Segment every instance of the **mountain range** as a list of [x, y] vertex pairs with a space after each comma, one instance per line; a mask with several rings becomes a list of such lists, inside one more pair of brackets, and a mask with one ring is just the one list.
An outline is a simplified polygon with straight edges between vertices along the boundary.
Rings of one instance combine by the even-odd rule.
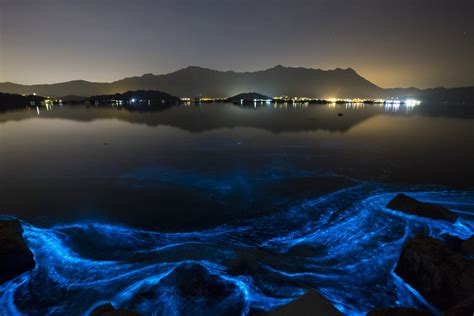
[[80, 80], [51, 84], [23, 85], [8, 82], [0, 83], [0, 92], [22, 94], [35, 94], [53, 97], [61, 97], [71, 95], [86, 97], [119, 93], [136, 90], [157, 90], [181, 97], [213, 97], [224, 98], [244, 92], [253, 91], [270, 96], [299, 96], [319, 98], [382, 98], [408, 96], [429, 98], [433, 95], [439, 98], [453, 98], [457, 100], [470, 102], [474, 100], [474, 87], [447, 89], [441, 88], [422, 90], [414, 88], [383, 89], [364, 78], [351, 68], [328, 70], [286, 67], [279, 65], [266, 70], [251, 72], [220, 71], [200, 67], [192, 66], [173, 72], [159, 75], [147, 74], [140, 76], [127, 78], [109, 83], [92, 82]]

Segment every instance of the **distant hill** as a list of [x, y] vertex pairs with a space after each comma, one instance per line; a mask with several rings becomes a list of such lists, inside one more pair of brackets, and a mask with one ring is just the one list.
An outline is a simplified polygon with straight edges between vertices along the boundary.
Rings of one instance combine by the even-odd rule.
[[265, 100], [272, 99], [271, 97], [267, 96], [254, 92], [249, 92], [247, 93], [241, 93], [227, 99], [228, 102], [241, 102], [239, 101], [247, 102], [255, 100]]
[[279, 66], [261, 71], [240, 73], [231, 71], [225, 72], [192, 66], [171, 73], [160, 75], [147, 74], [139, 77], [132, 77], [109, 83], [97, 83], [80, 80], [54, 84], [22, 85], [11, 83], [0, 83], [0, 91], [10, 93], [27, 94], [36, 93], [40, 95], [55, 97], [61, 97], [69, 95], [78, 95], [88, 97], [95, 95], [108, 95], [135, 90], [158, 90], [182, 97], [228, 97], [244, 91], [256, 91], [269, 96], [279, 96], [283, 95], [292, 96], [325, 97], [363, 97], [378, 96], [383, 94], [383, 89], [373, 84], [359, 75], [352, 69], [343, 69], [327, 70], [300, 68], [294, 68]]
[[297, 96], [319, 98], [379, 98], [408, 96], [429, 98], [444, 97], [453, 97], [457, 100], [472, 100], [472, 88], [455, 88], [460, 90], [447, 89], [443, 90], [435, 89], [421, 90], [414, 88], [407, 88], [383, 89], [372, 83], [361, 76], [354, 70], [350, 68], [345, 69], [323, 70], [318, 69], [285, 67], [280, 65], [263, 71], [248, 72], [220, 71], [192, 66], [170, 73], [161, 75], [147, 74], [140, 76], [127, 78], [110, 83], [98, 83], [81, 80], [52, 84], [30, 85], [22, 85], [11, 83], [0, 83], [0, 91], [9, 93], [26, 94], [36, 93], [40, 95], [55, 97], [61, 97], [69, 95], [77, 95], [87, 97], [95, 95], [111, 95], [128, 91], [143, 90], [157, 90], [181, 97], [207, 97], [226, 98], [244, 91], [257, 91], [262, 94], [274, 97], [279, 96]]
[[0, 93], [0, 111], [9, 109], [22, 108], [29, 106], [36, 105], [40, 105], [45, 99], [44, 97], [31, 95], [26, 96], [14, 94], [10, 94]]
[[119, 93], [111, 95], [103, 95], [93, 96], [87, 99], [90, 103], [107, 104], [113, 102], [121, 101], [124, 103], [133, 103], [138, 104], [142, 103], [153, 104], [161, 104], [165, 103], [168, 104], [172, 103], [176, 103], [180, 101], [180, 99], [167, 93], [159, 91], [147, 91], [139, 90], [137, 91], [128, 91], [124, 93]]
[[63, 103], [81, 103], [83, 102], [88, 98], [86, 97], [74, 95], [69, 95], [65, 96], [62, 96], [61, 99]]

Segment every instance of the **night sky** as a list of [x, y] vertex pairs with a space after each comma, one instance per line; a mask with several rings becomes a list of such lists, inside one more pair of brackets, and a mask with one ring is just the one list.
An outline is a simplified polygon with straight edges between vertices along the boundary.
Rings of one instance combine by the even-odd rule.
[[195, 65], [221, 70], [250, 71], [266, 69], [278, 64], [326, 69], [352, 67], [367, 79], [383, 87], [446, 87], [474, 85], [474, 1], [424, 0], [371, 1], [225, 0], [193, 0], [161, 1], [142, 0], [124, 1], [98, 0], [94, 1], [38, 0], [0, 0], [0, 82], [9, 81], [26, 84], [59, 82], [76, 79], [96, 81], [110, 81], [146, 73], [168, 73], [190, 65]]

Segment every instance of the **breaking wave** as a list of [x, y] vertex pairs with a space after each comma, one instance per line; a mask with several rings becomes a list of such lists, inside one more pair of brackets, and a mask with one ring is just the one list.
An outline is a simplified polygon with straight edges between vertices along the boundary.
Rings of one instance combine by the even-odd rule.
[[455, 224], [407, 215], [386, 209], [385, 205], [401, 189], [372, 183], [360, 183], [313, 199], [304, 199], [267, 216], [201, 231], [180, 233], [164, 233], [102, 223], [77, 223], [41, 228], [23, 222], [24, 236], [37, 262], [36, 268], [0, 286], [0, 315], [85, 315], [96, 306], [109, 301], [117, 307], [138, 311], [146, 315], [175, 315], [202, 314], [241, 315], [257, 310], [271, 310], [314, 288], [334, 304], [343, 313], [349, 315], [363, 315], [374, 307], [403, 306], [422, 306], [427, 304], [417, 293], [392, 273], [404, 241], [420, 231], [438, 239], [451, 235], [467, 238], [474, 233], [474, 192], [433, 189], [405, 188], [416, 199], [442, 204], [459, 213], [460, 217]]

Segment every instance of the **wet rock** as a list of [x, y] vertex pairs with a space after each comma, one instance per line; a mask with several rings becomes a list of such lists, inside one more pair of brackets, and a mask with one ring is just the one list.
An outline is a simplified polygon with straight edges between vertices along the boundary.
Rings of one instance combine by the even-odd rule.
[[472, 316], [474, 312], [474, 297], [471, 298], [449, 309], [445, 312], [445, 316]]
[[27, 271], [34, 269], [35, 263], [33, 255], [23, 238], [23, 230], [19, 221], [17, 220], [2, 220], [0, 223], [0, 284], [17, 276]]
[[469, 238], [461, 242], [460, 249], [462, 253], [468, 256], [474, 256], [474, 235]]
[[383, 308], [374, 310], [367, 313], [367, 316], [430, 316], [434, 315], [431, 312], [419, 310], [413, 308], [403, 307], [395, 307], [393, 308]]
[[474, 262], [453, 251], [445, 244], [441, 241], [424, 235], [417, 235], [414, 239], [407, 241], [403, 246], [399, 260], [395, 269], [395, 273], [403, 279], [408, 284], [416, 290], [433, 305], [442, 310], [446, 310], [453, 306], [457, 305], [474, 296]]
[[129, 309], [135, 310], [142, 306], [146, 306], [146, 309], [153, 310], [159, 315], [177, 314], [180, 315], [241, 315], [246, 308], [245, 294], [238, 284], [217, 274], [210, 273], [203, 265], [193, 262], [187, 262], [181, 264], [174, 269], [160, 280], [158, 284], [151, 284], [143, 286], [130, 300], [121, 304]]
[[117, 309], [110, 303], [106, 303], [95, 308], [89, 315], [90, 316], [140, 316], [141, 314], [131, 311], [121, 309]]
[[338, 316], [343, 315], [340, 311], [335, 308], [330, 301], [325, 298], [315, 290], [309, 290], [308, 292], [286, 305], [280, 307], [273, 311], [267, 313], [263, 313], [262, 315], [271, 316], [291, 316], [295, 315], [302, 316], [312, 316], [316, 315], [333, 316]]
[[443, 234], [442, 237], [446, 244], [450, 249], [454, 251], [470, 258], [471, 259], [473, 259], [474, 255], [474, 235], [469, 238], [464, 240], [456, 236], [452, 236], [447, 234]]
[[167, 285], [175, 287], [179, 292], [182, 297], [203, 297], [215, 300], [220, 300], [232, 294], [236, 289], [235, 285], [222, 280], [216, 275], [210, 274], [204, 266], [196, 263], [191, 263], [189, 264], [183, 264], [179, 266], [168, 276], [160, 283], [163, 285]]
[[404, 194], [398, 194], [385, 206], [390, 209], [402, 212], [413, 215], [451, 222], [455, 222], [457, 218], [457, 215], [448, 209], [438, 205], [418, 201]]
[[461, 253], [461, 245], [464, 240], [459, 238], [460, 237], [450, 235], [448, 234], [441, 234], [440, 237], [448, 247], [449, 248], [454, 251], [458, 253]]

